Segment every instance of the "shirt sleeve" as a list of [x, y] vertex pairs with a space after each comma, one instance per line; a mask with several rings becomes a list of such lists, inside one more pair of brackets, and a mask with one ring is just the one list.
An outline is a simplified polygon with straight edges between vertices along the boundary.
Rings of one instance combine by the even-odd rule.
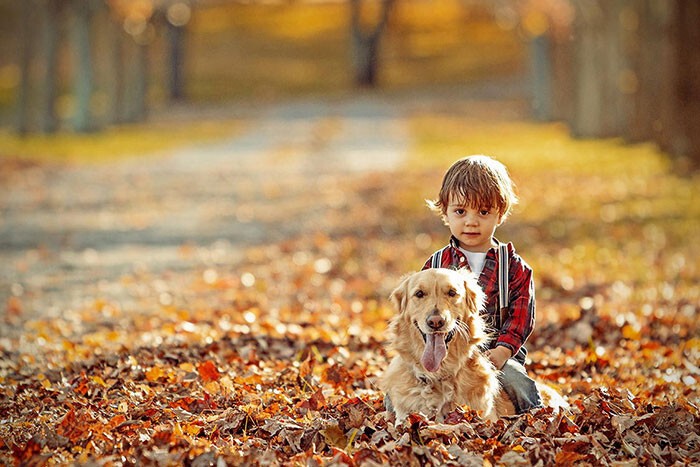
[[502, 345], [510, 349], [513, 356], [518, 352], [532, 332], [535, 321], [535, 295], [534, 280], [532, 271], [522, 259], [513, 254], [509, 267], [509, 290], [510, 300], [507, 317], [501, 328], [496, 345]]

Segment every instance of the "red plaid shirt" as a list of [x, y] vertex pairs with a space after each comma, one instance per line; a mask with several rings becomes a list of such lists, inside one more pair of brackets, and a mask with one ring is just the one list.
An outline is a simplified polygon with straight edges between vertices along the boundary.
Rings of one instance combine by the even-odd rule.
[[[510, 349], [514, 357], [522, 349], [526, 352], [523, 346], [533, 329], [535, 321], [535, 292], [533, 274], [532, 270], [520, 256], [516, 254], [513, 246], [511, 242], [508, 246], [509, 260], [509, 300], [508, 311], [505, 321], [501, 326], [497, 338], [491, 346], [503, 345]], [[499, 316], [498, 282], [498, 248], [491, 248], [487, 253], [483, 268], [478, 281], [486, 296], [486, 302], [487, 322], [494, 326]], [[466, 256], [458, 247], [460, 242], [452, 236], [449, 245], [435, 252], [426, 262], [423, 269], [434, 267], [453, 269], [460, 269], [464, 268], [471, 270]]]

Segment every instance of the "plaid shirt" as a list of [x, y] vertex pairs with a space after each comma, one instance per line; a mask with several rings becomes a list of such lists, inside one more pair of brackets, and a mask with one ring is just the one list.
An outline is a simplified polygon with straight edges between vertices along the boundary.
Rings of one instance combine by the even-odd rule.
[[[491, 346], [503, 345], [512, 351], [512, 355], [516, 356], [521, 349], [525, 352], [524, 344], [534, 328], [535, 318], [535, 292], [533, 274], [532, 270], [521, 257], [516, 254], [513, 246], [510, 242], [508, 246], [509, 260], [509, 299], [508, 311], [505, 321], [501, 326], [497, 339]], [[486, 302], [487, 322], [494, 326], [499, 318], [498, 279], [498, 248], [491, 248], [487, 253], [483, 268], [478, 281], [486, 296]], [[452, 269], [460, 269], [465, 268], [471, 271], [466, 255], [458, 248], [459, 242], [456, 238], [452, 237], [449, 245], [435, 252], [426, 262], [422, 269], [437, 267]]]

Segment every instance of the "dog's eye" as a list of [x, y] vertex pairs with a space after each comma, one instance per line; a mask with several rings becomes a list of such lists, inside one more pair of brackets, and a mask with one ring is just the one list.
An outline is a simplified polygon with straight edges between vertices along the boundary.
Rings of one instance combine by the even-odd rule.
[[423, 298], [425, 295], [425, 293], [421, 290], [417, 290], [414, 294], [415, 297], [419, 298]]
[[448, 295], [451, 297], [453, 297], [457, 296], [457, 291], [455, 289], [451, 289], [448, 291]]

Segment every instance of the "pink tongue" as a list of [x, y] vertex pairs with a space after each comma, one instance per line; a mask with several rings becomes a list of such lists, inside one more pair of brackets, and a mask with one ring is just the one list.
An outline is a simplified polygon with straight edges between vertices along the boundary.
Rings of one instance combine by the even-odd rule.
[[445, 336], [444, 332], [439, 334], [427, 334], [425, 349], [421, 361], [426, 370], [430, 372], [436, 372], [440, 367], [440, 365], [446, 355], [447, 350], [445, 342]]

